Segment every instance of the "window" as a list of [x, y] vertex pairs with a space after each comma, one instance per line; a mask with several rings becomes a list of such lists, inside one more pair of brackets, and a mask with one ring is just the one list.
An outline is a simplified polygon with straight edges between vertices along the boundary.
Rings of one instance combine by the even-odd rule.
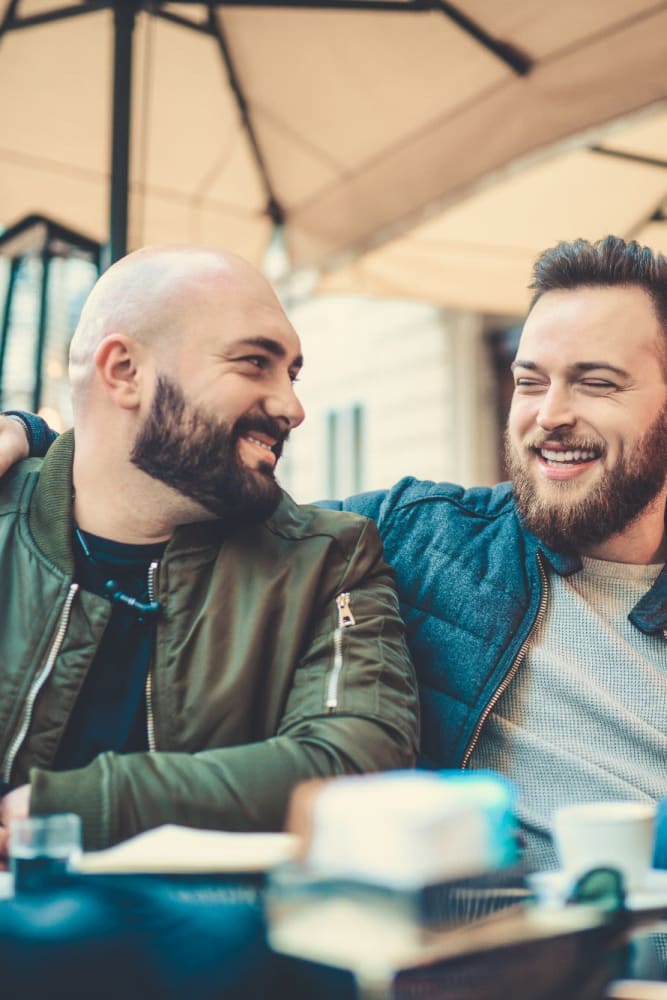
[[326, 491], [329, 498], [338, 499], [363, 489], [364, 415], [364, 409], [362, 404], [355, 403], [346, 407], [329, 411], [326, 415], [326, 449], [327, 471]]

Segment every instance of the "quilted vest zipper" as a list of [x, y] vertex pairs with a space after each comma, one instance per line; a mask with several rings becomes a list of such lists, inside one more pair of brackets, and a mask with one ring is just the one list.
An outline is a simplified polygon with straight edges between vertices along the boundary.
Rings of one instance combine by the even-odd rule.
[[544, 618], [548, 597], [548, 579], [543, 565], [541, 553], [537, 552], [537, 561], [541, 582], [541, 593], [537, 613], [528, 634], [524, 640], [512, 665], [482, 713], [469, 742], [460, 766], [462, 770], [466, 769], [479, 738], [482, 728], [493, 709], [515, 676], [526, 654], [531, 637]]
[[10, 745], [2, 770], [2, 781], [9, 783], [15, 759], [28, 731], [36, 699], [39, 693], [52, 671], [66, 633], [74, 598], [79, 588], [78, 584], [74, 583], [70, 585], [53, 643], [43, 667], [31, 686], [24, 706], [22, 718], [18, 729]]
[[331, 713], [338, 707], [338, 688], [340, 676], [343, 666], [342, 644], [343, 640], [343, 630], [355, 624], [355, 620], [350, 607], [350, 592], [343, 592], [336, 597], [337, 613], [337, 626], [333, 633], [334, 651], [333, 665], [328, 679], [325, 706]]
[[[155, 725], [153, 703], [153, 687], [152, 674], [154, 658], [154, 652], [146, 675], [145, 691], [146, 714], [147, 728], [147, 739], [149, 752], [154, 752], [156, 748]], [[157, 574], [159, 567], [159, 562], [153, 561], [150, 565], [148, 571], [148, 598], [150, 602], [156, 601], [156, 584]]]

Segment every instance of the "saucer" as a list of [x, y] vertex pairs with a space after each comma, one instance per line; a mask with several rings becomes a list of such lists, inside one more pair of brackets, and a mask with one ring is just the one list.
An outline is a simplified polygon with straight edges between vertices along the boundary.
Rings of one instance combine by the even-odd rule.
[[652, 869], [647, 872], [645, 879], [641, 885], [633, 888], [629, 891], [626, 902], [627, 908], [635, 910], [667, 908], [667, 869]]
[[[560, 870], [551, 870], [528, 874], [525, 880], [534, 894], [539, 905], [552, 908], [563, 906], [569, 898], [576, 883], [578, 876], [568, 871]], [[650, 869], [641, 884], [631, 888], [626, 894], [626, 908], [630, 910], [649, 910], [667, 908], [667, 869]]]
[[538, 905], [551, 908], [563, 906], [567, 901], [576, 882], [576, 878], [572, 873], [562, 870], [548, 870], [533, 873], [526, 875], [526, 883], [535, 895]]

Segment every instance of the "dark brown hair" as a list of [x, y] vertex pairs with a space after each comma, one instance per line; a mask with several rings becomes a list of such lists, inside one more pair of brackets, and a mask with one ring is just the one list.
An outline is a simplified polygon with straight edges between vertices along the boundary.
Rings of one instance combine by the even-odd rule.
[[650, 298], [665, 339], [660, 346], [660, 354], [663, 371], [667, 378], [667, 257], [633, 241], [626, 242], [622, 238], [610, 235], [593, 243], [583, 239], [560, 243], [542, 253], [533, 265], [533, 279], [529, 286], [533, 291], [530, 308], [548, 291], [575, 289], [582, 287], [634, 286], [643, 290]]
[[529, 286], [533, 291], [531, 308], [543, 294], [549, 291], [573, 289], [586, 286], [636, 286], [642, 288], [650, 297], [663, 330], [667, 337], [667, 258], [634, 241], [626, 242], [622, 238], [610, 235], [594, 243], [581, 239], [560, 243], [542, 253], [533, 266], [533, 279]]

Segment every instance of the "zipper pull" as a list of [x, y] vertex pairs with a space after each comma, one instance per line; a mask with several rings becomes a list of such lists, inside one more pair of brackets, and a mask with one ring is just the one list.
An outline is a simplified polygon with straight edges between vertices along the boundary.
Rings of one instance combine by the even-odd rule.
[[340, 594], [336, 598], [336, 603], [338, 611], [338, 627], [343, 628], [351, 626], [356, 624], [355, 620], [350, 607], [350, 592], [345, 592]]

